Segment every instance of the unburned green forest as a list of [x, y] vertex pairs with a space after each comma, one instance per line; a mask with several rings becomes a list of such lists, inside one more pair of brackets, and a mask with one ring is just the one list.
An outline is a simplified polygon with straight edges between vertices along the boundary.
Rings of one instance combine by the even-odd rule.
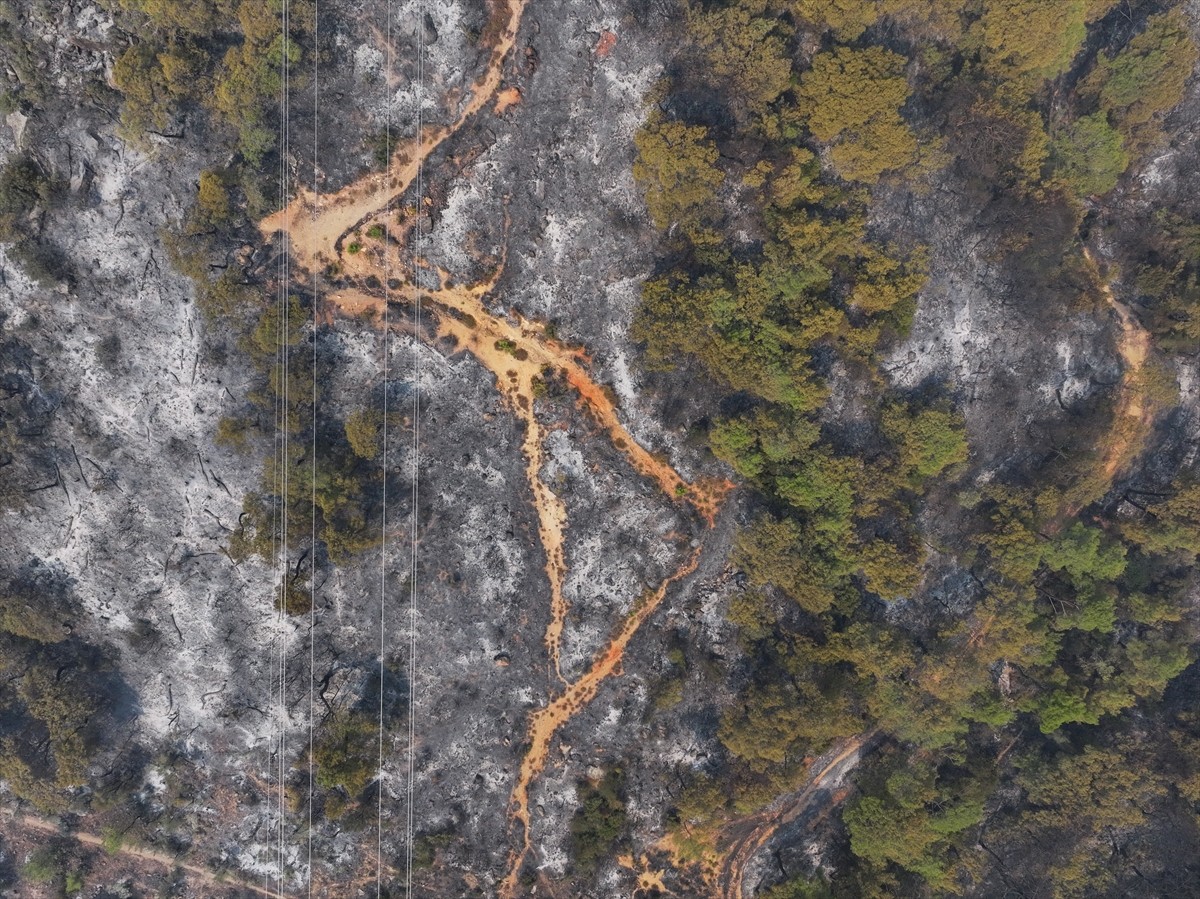
[[[660, 271], [646, 284], [635, 329], [649, 367], [705, 372], [719, 397], [708, 423], [708, 444], [751, 491], [732, 560], [748, 582], [728, 608], [744, 655], [725, 670], [739, 696], [720, 716], [721, 761], [695, 774], [669, 817], [683, 846], [702, 858], [705, 834], [763, 807], [802, 784], [809, 761], [843, 737], [876, 729], [885, 737], [855, 776], [856, 790], [842, 811], [842, 851], [827, 871], [805, 870], [765, 896], [1030, 895], [1189, 895], [1196, 871], [1173, 847], [1196, 844], [1200, 730], [1185, 700], [1195, 658], [1194, 563], [1200, 547], [1197, 476], [1174, 447], [1175, 364], [1193, 351], [1195, 206], [1184, 197], [1129, 227], [1118, 214], [1137, 203], [1137, 172], [1172, 143], [1170, 111], [1182, 101], [1198, 55], [1186, 11], [1172, 4], [1026, 0], [827, 2], [690, 3], [686, 40], [660, 84], [637, 142], [635, 171], [661, 239]], [[962, 387], [948, 376], [901, 387], [889, 374], [938, 259], [918, 228], [888, 210], [949, 191], [990, 247], [988, 259], [1032, 295], [1061, 309], [1110, 314], [1100, 298], [1115, 283], [1151, 336], [1152, 353], [1139, 377], [1069, 411], [1069, 421], [1004, 442], [966, 428]], [[1137, 390], [1148, 425], [1133, 438], [1117, 392]], [[1104, 263], [1089, 265], [1091, 246], [1104, 247]]]

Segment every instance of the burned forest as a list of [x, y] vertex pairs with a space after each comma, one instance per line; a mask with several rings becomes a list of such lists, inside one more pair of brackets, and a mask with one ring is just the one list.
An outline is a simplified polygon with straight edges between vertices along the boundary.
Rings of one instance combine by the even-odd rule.
[[785, 899], [1193, 897], [1200, 882], [1200, 362], [1200, 4], [1190, 0], [95, 0], [0, 0], [0, 897], [281, 897], [691, 897]]

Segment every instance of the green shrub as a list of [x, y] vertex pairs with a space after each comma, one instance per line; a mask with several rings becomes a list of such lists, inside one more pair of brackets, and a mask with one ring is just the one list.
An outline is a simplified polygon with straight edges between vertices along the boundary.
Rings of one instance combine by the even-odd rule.
[[670, 121], [655, 115], [634, 137], [638, 155], [633, 168], [634, 175], [645, 194], [646, 205], [655, 227], [664, 232], [677, 222], [681, 229], [694, 235], [703, 231], [716, 206], [716, 194], [725, 177], [717, 164], [719, 153], [706, 128]]
[[620, 768], [614, 768], [607, 772], [597, 784], [585, 780], [577, 785], [579, 805], [570, 825], [572, 856], [577, 867], [585, 875], [594, 872], [603, 860], [612, 856], [620, 845], [628, 828], [625, 802], [623, 796], [625, 778]]
[[1056, 77], [1068, 67], [1086, 36], [1086, 3], [1082, 0], [990, 0], [984, 6], [986, 12], [980, 24], [985, 64], [1000, 77], [1028, 80], [1035, 85], [1044, 79]]
[[224, 446], [239, 452], [245, 452], [248, 447], [248, 440], [250, 432], [249, 424], [245, 419], [231, 416], [224, 416], [219, 420], [214, 440], [218, 445]]
[[378, 763], [378, 725], [372, 716], [352, 711], [337, 712], [322, 728], [317, 739], [313, 754], [316, 770], [316, 782], [323, 790], [341, 788], [351, 800], [356, 799], [376, 776]]
[[21, 871], [24, 877], [36, 883], [49, 883], [61, 875], [63, 862], [62, 853], [57, 847], [44, 847], [33, 852]]
[[432, 867], [436, 859], [438, 851], [453, 841], [455, 834], [453, 830], [447, 830], [418, 836], [414, 841], [412, 862], [415, 870], [425, 870]]
[[683, 701], [686, 681], [682, 676], [672, 676], [665, 678], [656, 685], [652, 693], [653, 706], [655, 710], [662, 711], [672, 708]]
[[276, 608], [281, 608], [286, 614], [294, 616], [308, 614], [312, 608], [312, 595], [308, 584], [298, 582], [289, 575], [284, 575], [281, 590], [276, 596], [275, 602]]
[[31, 158], [25, 155], [19, 155], [9, 160], [0, 170], [0, 240], [13, 241], [24, 229], [24, 220], [36, 206], [49, 204], [54, 192], [53, 185]]
[[344, 426], [345, 433], [351, 448], [357, 457], [368, 460], [375, 459], [381, 451], [383, 420], [382, 413], [377, 409], [360, 409], [352, 412], [347, 416]]
[[391, 133], [389, 128], [378, 132], [367, 140], [367, 146], [374, 165], [379, 169], [387, 169], [391, 161], [392, 155], [396, 147], [395, 135]]
[[203, 221], [214, 226], [225, 224], [229, 219], [231, 211], [230, 199], [224, 174], [213, 171], [205, 171], [200, 173], [197, 201], [197, 213]]
[[1079, 196], [1104, 195], [1115, 187], [1119, 178], [1129, 164], [1129, 157], [1124, 148], [1122, 136], [1109, 125], [1105, 113], [1096, 113], [1081, 118], [1065, 127], [1053, 140], [1051, 146], [1051, 159], [1056, 172]]
[[102, 847], [107, 854], [114, 855], [119, 853], [124, 843], [124, 837], [120, 830], [114, 827], [109, 826], [104, 828], [101, 833], [102, 841]]

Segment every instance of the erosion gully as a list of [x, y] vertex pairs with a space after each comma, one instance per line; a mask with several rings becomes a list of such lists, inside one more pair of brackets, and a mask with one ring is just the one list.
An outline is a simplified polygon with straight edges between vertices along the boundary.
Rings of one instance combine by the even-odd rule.
[[[285, 231], [295, 272], [320, 273], [335, 265], [359, 285], [324, 293], [319, 312], [324, 319], [369, 314], [382, 326], [387, 302], [419, 303], [435, 316], [437, 338], [450, 338], [457, 350], [467, 350], [492, 373], [509, 410], [524, 424], [523, 452], [550, 586], [550, 620], [544, 637], [552, 671], [563, 685], [529, 719], [525, 753], [511, 797], [510, 810], [514, 841], [500, 895], [511, 898], [532, 843], [529, 793], [533, 783], [544, 768], [555, 734], [594, 699], [605, 680], [619, 673], [627, 644], [665, 599], [671, 587], [694, 572], [700, 557], [698, 547], [683, 559], [677, 570], [636, 602], [581, 676], [568, 683], [559, 666], [561, 637], [569, 607], [562, 590], [567, 568], [563, 543], [569, 517], [564, 503], [542, 479], [544, 430], [535, 413], [535, 383], [556, 372], [573, 388], [580, 403], [639, 474], [657, 484], [667, 497], [692, 507], [711, 527], [723, 498], [732, 485], [725, 481], [688, 482], [667, 462], [648, 452], [628, 431], [608, 394], [592, 376], [587, 352], [552, 338], [541, 324], [520, 317], [492, 314], [484, 298], [496, 289], [500, 272], [475, 285], [458, 285], [443, 271], [436, 272], [439, 286], [431, 291], [417, 287], [415, 270], [395, 289], [367, 289], [365, 283], [394, 283], [404, 265], [399, 251], [389, 253], [395, 231], [394, 216], [426, 160], [493, 100], [504, 106], [517, 100], [500, 91], [504, 61], [514, 44], [525, 2], [511, 0], [506, 6], [508, 21], [484, 71], [468, 91], [471, 98], [451, 125], [424, 128], [408, 146], [399, 146], [386, 173], [368, 176], [338, 191], [323, 194], [302, 187], [288, 206], [259, 223], [268, 240]], [[347, 238], [378, 223], [386, 236], [381, 252], [346, 253]]]
[[1144, 445], [1152, 427], [1155, 412], [1145, 384], [1144, 369], [1151, 352], [1151, 340], [1149, 332], [1140, 324], [1128, 307], [1116, 298], [1111, 278], [1103, 276], [1090, 248], [1084, 247], [1083, 255], [1097, 282], [1106, 303], [1116, 314], [1119, 328], [1116, 343], [1118, 353], [1124, 365], [1111, 432], [1103, 448], [1102, 469], [1110, 482], [1132, 462]]

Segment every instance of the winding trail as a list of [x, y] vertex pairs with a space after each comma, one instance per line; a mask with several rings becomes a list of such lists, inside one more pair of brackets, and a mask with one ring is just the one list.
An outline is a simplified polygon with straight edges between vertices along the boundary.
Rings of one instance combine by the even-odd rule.
[[414, 147], [399, 145], [386, 172], [365, 177], [333, 193], [320, 192], [301, 186], [291, 204], [259, 222], [260, 231], [268, 239], [277, 232], [286, 231], [291, 239], [293, 264], [313, 272], [334, 261], [340, 254], [342, 238], [365, 220], [392, 206], [412, 184], [424, 162], [474, 116], [490, 104], [502, 84], [504, 62], [514, 45], [527, 0], [507, 0], [503, 7], [507, 12], [507, 19], [484, 71], [468, 90], [471, 98], [451, 125], [423, 127]]
[[[209, 886], [223, 891], [234, 890], [243, 890], [270, 897], [276, 897], [280, 894], [247, 881], [233, 878], [227, 873], [219, 875], [209, 869], [186, 863], [174, 856], [152, 850], [131, 846], [122, 846], [115, 851], [121, 855], [155, 863], [170, 870], [179, 868], [194, 876]], [[40, 832], [66, 836], [88, 846], [104, 848], [105, 840], [99, 835], [83, 831], [71, 831], [64, 834], [59, 823], [49, 819], [27, 814], [16, 817], [21, 825]]]
[[[543, 432], [533, 412], [534, 387], [546, 369], [561, 371], [598, 423], [607, 430], [614, 445], [624, 453], [638, 473], [656, 481], [667, 495], [686, 498], [711, 524], [722, 497], [732, 485], [720, 481], [690, 486], [674, 469], [645, 450], [622, 425], [610, 398], [584, 367], [588, 355], [547, 338], [544, 327], [519, 318], [515, 323], [493, 315], [483, 306], [482, 298], [495, 287], [499, 270], [489, 280], [469, 287], [450, 287], [449, 273], [441, 272], [442, 288], [422, 294], [422, 301], [439, 314], [438, 336], [453, 336], [460, 347], [466, 348], [495, 375], [499, 389], [525, 426], [524, 452], [551, 589], [551, 616], [545, 639], [554, 675], [563, 680], [559, 664], [561, 637], [569, 606], [563, 595], [566, 567], [563, 534], [568, 523], [565, 505], [541, 479]], [[286, 207], [259, 222], [264, 238], [286, 230], [293, 266], [314, 274], [336, 262], [348, 273], [388, 275], [381, 269], [382, 253], [346, 254], [345, 237], [378, 224], [391, 234], [388, 212], [413, 183], [423, 162], [499, 95], [505, 59], [512, 49], [527, 0], [508, 0], [506, 23], [485, 70], [469, 89], [471, 98], [451, 125], [424, 128], [415, 147], [399, 145], [387, 172], [366, 177], [336, 192], [317, 192], [301, 187], [295, 199]], [[347, 288], [325, 301], [348, 315], [383, 311], [384, 298], [359, 288]], [[411, 283], [390, 292], [390, 298], [414, 301], [417, 289]]]
[[[520, 318], [513, 321], [490, 314], [481, 300], [494, 286], [495, 278], [472, 286], [450, 286], [443, 271], [443, 287], [435, 291], [421, 291], [423, 307], [439, 311], [437, 336], [452, 338], [457, 348], [467, 350], [495, 375], [498, 389], [527, 428], [523, 447], [527, 462], [527, 473], [539, 519], [539, 534], [547, 555], [547, 572], [551, 585], [551, 620], [546, 633], [547, 647], [557, 675], [560, 638], [568, 607], [560, 592], [566, 569], [563, 545], [567, 516], [565, 506], [539, 476], [542, 463], [541, 429], [534, 413], [534, 384], [549, 370], [558, 370], [578, 393], [580, 401], [638, 473], [655, 482], [666, 495], [687, 502], [712, 526], [721, 501], [732, 485], [722, 480], [689, 484], [668, 464], [651, 455], [627, 432], [606, 392], [591, 378], [583, 364], [585, 354], [546, 337], [544, 327]], [[699, 560], [699, 548], [686, 559], [679, 569], [637, 604], [586, 672], [555, 698], [531, 716], [528, 733], [529, 749], [523, 761], [511, 799], [513, 821], [522, 829], [520, 848], [513, 854], [500, 896], [513, 897], [522, 863], [531, 847], [528, 795], [531, 784], [544, 767], [553, 735], [593, 699], [604, 680], [618, 672], [626, 645], [649, 616], [658, 608], [671, 586], [694, 571]], [[384, 299], [356, 288], [331, 294], [329, 301], [345, 315], [382, 311]], [[390, 294], [395, 299], [414, 300], [417, 289], [409, 284]]]
[[857, 764], [870, 748], [877, 735], [877, 731], [869, 731], [841, 741], [831, 750], [813, 762], [804, 785], [761, 811], [731, 823], [724, 828], [719, 841], [727, 844], [718, 877], [717, 892], [724, 899], [743, 899], [745, 874], [750, 863], [766, 843], [783, 827], [793, 822], [810, 809], [823, 792], [829, 795], [827, 807], [841, 801], [833, 787]]
[[[437, 291], [421, 291], [423, 307], [439, 313], [437, 336], [452, 338], [457, 348], [467, 350], [491, 372], [510, 409], [525, 425], [524, 449], [526, 473], [538, 518], [539, 537], [546, 555], [546, 572], [550, 585], [550, 620], [544, 637], [554, 674], [565, 684], [559, 663], [562, 632], [570, 606], [562, 592], [567, 568], [564, 545], [568, 522], [566, 506], [539, 475], [544, 461], [542, 428], [534, 412], [536, 386], [548, 373], [559, 372], [580, 397], [580, 402], [638, 473], [654, 482], [667, 496], [682, 500], [692, 506], [711, 526], [723, 497], [732, 485], [726, 481], [705, 481], [690, 485], [669, 465], [646, 451], [626, 429], [608, 395], [583, 367], [586, 354], [547, 337], [543, 325], [519, 318], [514, 321], [491, 314], [483, 304], [483, 299], [494, 287], [498, 274], [481, 284], [451, 286], [447, 272], [440, 273], [443, 286]], [[373, 311], [378, 322], [384, 305], [383, 298], [358, 289], [346, 289], [330, 295], [329, 302], [344, 314], [354, 316]], [[418, 289], [407, 284], [389, 294], [393, 300], [413, 301]]]
[[1153, 422], [1154, 412], [1142, 375], [1152, 347], [1150, 334], [1138, 321], [1126, 305], [1117, 300], [1110, 279], [1101, 276], [1099, 266], [1090, 248], [1084, 247], [1083, 254], [1099, 285], [1106, 302], [1117, 316], [1120, 332], [1117, 342], [1117, 350], [1125, 366], [1121, 381], [1111, 432], [1104, 446], [1102, 466], [1107, 481], [1111, 482], [1137, 455], [1149, 434]]
[[522, 827], [521, 846], [510, 856], [508, 873], [498, 893], [503, 899], [514, 897], [522, 865], [531, 847], [531, 824], [528, 799], [530, 785], [544, 767], [553, 737], [559, 729], [594, 699], [603, 681], [618, 672], [627, 644], [663, 601], [670, 587], [694, 571], [700, 559], [700, 548], [696, 548], [679, 569], [638, 602], [606, 646], [594, 659], [587, 672], [547, 705], [532, 714], [528, 730], [529, 748], [522, 763], [512, 795], [512, 813], [514, 821]]
[[[288, 207], [261, 221], [260, 230], [266, 238], [286, 230], [294, 269], [316, 275], [333, 265], [359, 285], [322, 292], [322, 317], [331, 324], [335, 313], [354, 316], [370, 313], [378, 325], [388, 302], [416, 303], [436, 314], [437, 336], [472, 354], [492, 374], [507, 405], [524, 424], [523, 450], [550, 590], [550, 615], [544, 639], [552, 671], [563, 687], [529, 717], [528, 744], [510, 800], [510, 824], [521, 831], [509, 861], [500, 896], [512, 898], [524, 860], [532, 846], [529, 794], [532, 783], [544, 768], [554, 735], [594, 699], [606, 678], [619, 675], [627, 644], [663, 601], [671, 587], [697, 569], [701, 550], [696, 547], [668, 579], [639, 599], [580, 678], [568, 684], [560, 669], [560, 646], [569, 606], [562, 592], [566, 574], [565, 532], [569, 524], [566, 506], [542, 479], [544, 430], [535, 413], [535, 399], [546, 377], [561, 377], [576, 393], [581, 405], [639, 475], [656, 484], [667, 497], [692, 507], [711, 528], [731, 482], [710, 480], [688, 483], [669, 463], [644, 449], [623, 424], [610, 394], [591, 376], [589, 354], [550, 337], [545, 326], [518, 316], [495, 316], [483, 301], [496, 287], [503, 265], [490, 278], [473, 285], [457, 285], [446, 271], [437, 271], [439, 286], [432, 290], [416, 287], [416, 271], [397, 284], [376, 241], [394, 241], [390, 211], [414, 183], [424, 162], [474, 116], [491, 105], [500, 112], [515, 99], [500, 92], [504, 62], [513, 46], [527, 0], [506, 0], [507, 19], [485, 72], [470, 87], [470, 98], [451, 125], [421, 129], [407, 148], [398, 147], [387, 172], [364, 178], [333, 194], [302, 189]], [[388, 290], [368, 288], [372, 275], [390, 282]], [[417, 212], [427, 199], [419, 196], [412, 199]], [[350, 254], [347, 237], [359, 244]]]
[[1161, 400], [1156, 400], [1154, 385], [1155, 368], [1149, 364], [1153, 348], [1151, 336], [1128, 307], [1116, 298], [1112, 278], [1108, 276], [1089, 247], [1083, 246], [1082, 254], [1097, 289], [1115, 315], [1119, 329], [1115, 342], [1117, 352], [1122, 362], [1122, 374], [1116, 390], [1116, 399], [1108, 431], [1097, 443], [1093, 465], [1077, 477], [1077, 481], [1067, 492], [1055, 518], [1048, 526], [1049, 532], [1055, 532], [1091, 503], [1099, 499], [1110, 490], [1115, 479], [1130, 467], [1144, 448], [1151, 433]]

